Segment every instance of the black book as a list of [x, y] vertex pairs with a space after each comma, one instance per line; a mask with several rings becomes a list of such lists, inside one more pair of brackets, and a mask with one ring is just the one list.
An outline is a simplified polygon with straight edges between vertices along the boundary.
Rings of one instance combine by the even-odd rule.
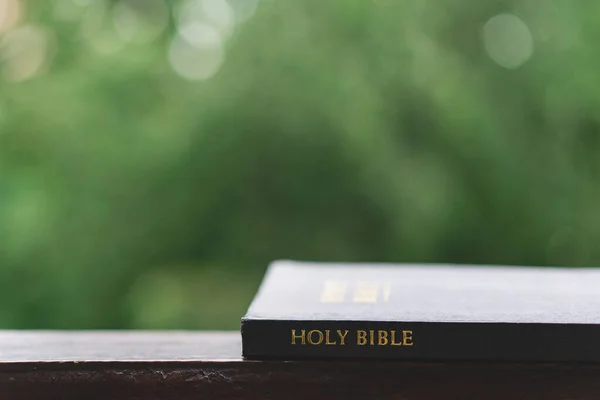
[[243, 356], [254, 359], [304, 359], [363, 358], [426, 360], [451, 360], [600, 362], [600, 270], [589, 268], [557, 268], [399, 264], [340, 264], [279, 261], [271, 265], [255, 298], [242, 322]]

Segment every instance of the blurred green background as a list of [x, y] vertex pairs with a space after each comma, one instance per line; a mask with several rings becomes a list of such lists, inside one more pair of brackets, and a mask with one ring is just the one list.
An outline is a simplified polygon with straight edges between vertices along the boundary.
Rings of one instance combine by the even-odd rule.
[[236, 329], [268, 263], [276, 258], [348, 261], [403, 261], [548, 265], [598, 265], [600, 252], [595, 245], [600, 239], [600, 3], [568, 0], [311, 0], [295, 1], [273, 0], [0, 0], [0, 328], [87, 328]]

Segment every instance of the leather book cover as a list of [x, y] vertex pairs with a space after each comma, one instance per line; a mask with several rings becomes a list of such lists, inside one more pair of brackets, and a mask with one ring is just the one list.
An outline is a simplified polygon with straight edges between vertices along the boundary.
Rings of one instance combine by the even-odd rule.
[[600, 270], [589, 268], [563, 268], [398, 264], [348, 264], [277, 261], [270, 266], [258, 292], [242, 322], [243, 356], [252, 359], [311, 359], [360, 358], [423, 360], [460, 360], [570, 362], [600, 362]]

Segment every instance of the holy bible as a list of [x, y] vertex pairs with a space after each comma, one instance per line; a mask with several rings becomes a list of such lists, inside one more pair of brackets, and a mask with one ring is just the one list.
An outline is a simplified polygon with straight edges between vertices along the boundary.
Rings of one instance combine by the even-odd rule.
[[243, 356], [252, 359], [309, 359], [358, 358], [423, 360], [459, 360], [573, 362], [600, 362], [600, 270], [589, 268], [563, 268], [394, 264], [342, 264], [277, 261], [270, 266], [256, 296], [241, 322]]

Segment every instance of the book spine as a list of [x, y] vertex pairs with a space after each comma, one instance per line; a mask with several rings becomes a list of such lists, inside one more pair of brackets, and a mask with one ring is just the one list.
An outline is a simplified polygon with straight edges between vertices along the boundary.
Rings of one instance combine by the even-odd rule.
[[600, 346], [589, 346], [600, 337], [600, 325], [492, 323], [418, 323], [341, 321], [307, 321], [242, 319], [242, 350], [244, 358], [255, 359], [321, 359], [356, 358], [423, 360], [501, 361], [544, 362], [600, 362]]

